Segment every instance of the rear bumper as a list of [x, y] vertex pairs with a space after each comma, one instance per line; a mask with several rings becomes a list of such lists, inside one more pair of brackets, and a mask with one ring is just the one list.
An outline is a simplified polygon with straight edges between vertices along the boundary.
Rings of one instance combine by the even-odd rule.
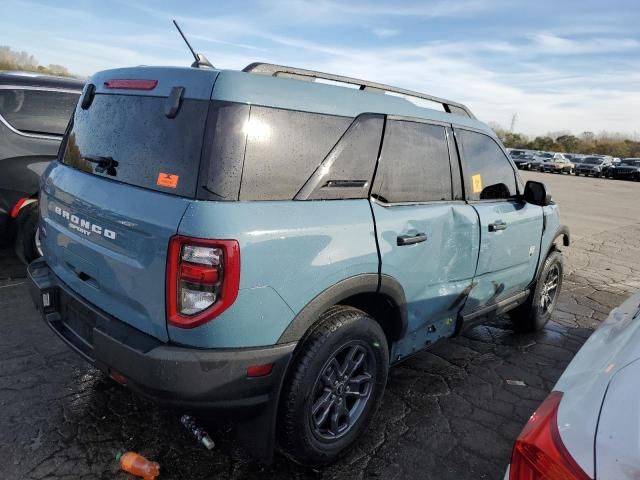
[[[256, 348], [238, 349], [196, 349], [161, 342], [96, 308], [70, 290], [50, 269], [43, 258], [29, 264], [28, 271], [32, 298], [47, 324], [68, 346], [105, 373], [117, 378], [131, 389], [162, 404], [187, 408], [204, 408], [214, 410], [241, 410], [244, 415], [251, 409], [268, 406], [275, 407], [280, 389], [295, 343]], [[247, 378], [248, 366], [274, 364], [271, 373], [263, 377]], [[49, 305], [45, 306], [42, 299], [48, 295]]]

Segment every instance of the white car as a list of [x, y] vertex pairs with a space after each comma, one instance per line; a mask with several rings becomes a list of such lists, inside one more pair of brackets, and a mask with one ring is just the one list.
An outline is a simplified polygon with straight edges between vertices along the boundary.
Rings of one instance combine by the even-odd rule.
[[582, 347], [560, 378], [553, 390], [534, 413], [514, 444], [511, 462], [504, 480], [586, 480], [596, 478], [600, 480], [640, 480], [640, 291], [613, 311]]

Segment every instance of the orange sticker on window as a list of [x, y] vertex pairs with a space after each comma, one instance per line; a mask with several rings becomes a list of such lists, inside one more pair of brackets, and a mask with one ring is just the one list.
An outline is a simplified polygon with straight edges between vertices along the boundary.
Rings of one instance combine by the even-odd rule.
[[482, 179], [480, 174], [477, 174], [472, 176], [472, 189], [473, 193], [478, 193], [482, 192], [483, 189], [482, 184]]
[[159, 186], [170, 188], [176, 188], [178, 184], [179, 179], [178, 175], [169, 174], [160, 172], [158, 176], [156, 184]]

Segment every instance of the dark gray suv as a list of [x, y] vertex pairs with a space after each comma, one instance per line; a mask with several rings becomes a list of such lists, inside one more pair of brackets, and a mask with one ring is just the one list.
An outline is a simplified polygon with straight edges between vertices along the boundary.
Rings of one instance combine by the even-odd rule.
[[40, 255], [37, 224], [37, 195], [40, 176], [50, 161], [55, 158], [63, 135], [83, 87], [83, 81], [62, 77], [49, 76], [26, 72], [0, 72], [0, 173], [0, 242], [5, 244], [14, 241], [17, 255], [27, 263]]

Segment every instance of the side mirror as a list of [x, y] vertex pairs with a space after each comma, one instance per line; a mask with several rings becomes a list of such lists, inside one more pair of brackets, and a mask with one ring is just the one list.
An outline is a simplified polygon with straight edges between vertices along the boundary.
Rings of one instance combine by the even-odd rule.
[[552, 204], [552, 198], [550, 194], [546, 192], [546, 187], [543, 183], [534, 181], [527, 181], [525, 188], [523, 197], [526, 202], [535, 205], [542, 206], [546, 206]]

